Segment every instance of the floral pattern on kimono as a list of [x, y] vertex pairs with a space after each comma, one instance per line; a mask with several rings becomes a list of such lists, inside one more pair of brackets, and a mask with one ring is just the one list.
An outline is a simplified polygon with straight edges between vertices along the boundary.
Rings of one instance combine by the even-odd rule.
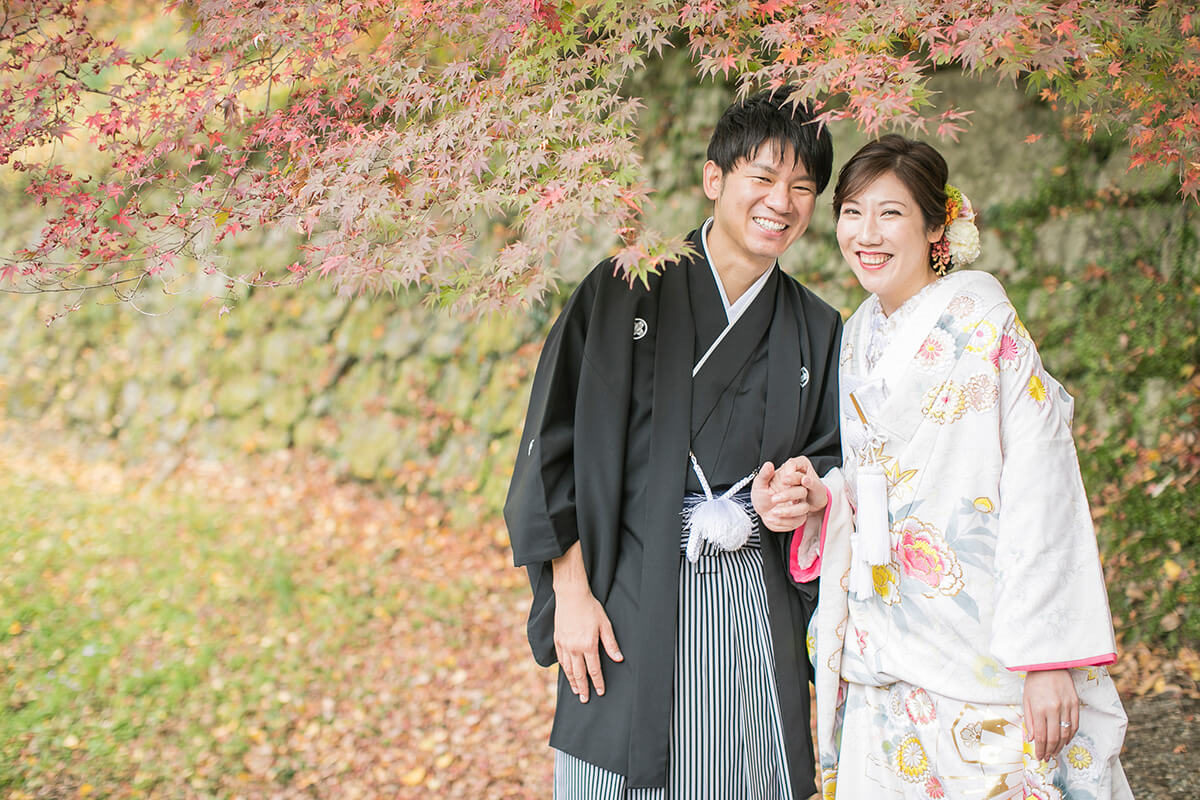
[[[1032, 339], [997, 280], [985, 273], [965, 270], [937, 280], [882, 322], [877, 297], [868, 298], [846, 325], [841, 359], [843, 467], [825, 478], [832, 497], [821, 559], [821, 595], [810, 638], [817, 674], [819, 749], [826, 797], [984, 797], [1106, 798], [1130, 796], [1118, 759], [1126, 718], [1104, 664], [1115, 658], [1114, 638], [1097, 546], [1070, 429], [1074, 400], [1045, 370]], [[1038, 763], [1026, 745], [1021, 719], [1025, 669], [1070, 667], [1082, 704], [1080, 731], [1055, 759]], [[870, 566], [868, 590], [848, 592], [854, 570], [864, 569], [852, 537], [857, 471], [861, 463], [878, 464], [885, 475], [890, 560]]]

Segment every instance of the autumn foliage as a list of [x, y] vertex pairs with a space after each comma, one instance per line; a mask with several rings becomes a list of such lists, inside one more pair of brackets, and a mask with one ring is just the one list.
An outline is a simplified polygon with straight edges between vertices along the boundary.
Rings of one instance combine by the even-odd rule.
[[[870, 133], [897, 128], [954, 137], [969, 124], [970, 108], [934, 110], [926, 80], [944, 65], [1020, 84], [1066, 110], [1082, 137], [1110, 129], [1127, 139], [1133, 167], [1156, 163], [1177, 171], [1184, 201], [1200, 194], [1200, 17], [1188, 4], [1069, 0], [1056, 3], [925, 0], [921, 2], [756, 0], [554, 2], [550, 0], [201, 0], [166, 3], [9, 0], [0, 15], [0, 166], [19, 172], [30, 201], [45, 207], [42, 228], [18, 249], [0, 253], [0, 283], [12, 291], [111, 286], [123, 296], [195, 269], [223, 269], [218, 250], [245, 230], [290, 230], [298, 243], [275, 262], [237, 270], [231, 279], [271, 284], [317, 274], [347, 293], [415, 286], [443, 304], [487, 309], [529, 303], [554, 283], [554, 256], [589, 225], [616, 233], [618, 262], [636, 277], [679, 252], [682, 239], [646, 228], [640, 217], [651, 192], [639, 158], [638, 100], [621, 92], [631, 75], [652, 67], [664, 48], [686, 49], [700, 77], [731, 81], [739, 93], [793, 84], [796, 99], [816, 102], [827, 120], [852, 119]], [[167, 15], [180, 33], [161, 42], [132, 35], [145, 17]]]

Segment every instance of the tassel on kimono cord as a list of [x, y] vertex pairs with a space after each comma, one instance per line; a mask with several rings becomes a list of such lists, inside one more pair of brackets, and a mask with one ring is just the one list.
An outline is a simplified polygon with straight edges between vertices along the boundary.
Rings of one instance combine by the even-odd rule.
[[696, 563], [706, 540], [721, 550], [731, 551], [739, 549], [748, 541], [753, 531], [753, 522], [746, 508], [732, 497], [755, 477], [757, 470], [742, 479], [720, 496], [715, 498], [703, 472], [693, 453], [689, 453], [693, 469], [705, 494], [706, 499], [683, 511], [684, 526], [689, 532], [686, 550], [686, 556], [689, 562]]
[[847, 588], [856, 599], [867, 600], [874, 592], [874, 568], [887, 565], [891, 560], [891, 544], [886, 477], [881, 467], [876, 463], [859, 464], [856, 477], [858, 505], [856, 509], [855, 528], [851, 538], [851, 569]]

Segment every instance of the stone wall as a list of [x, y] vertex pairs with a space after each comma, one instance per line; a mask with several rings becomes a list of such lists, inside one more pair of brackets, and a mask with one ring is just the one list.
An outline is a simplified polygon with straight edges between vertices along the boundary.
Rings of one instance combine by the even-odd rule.
[[[502, 500], [540, 343], [563, 297], [522, 315], [465, 319], [430, 310], [405, 295], [342, 299], [315, 281], [298, 289], [256, 290], [224, 317], [201, 293], [175, 297], [161, 316], [144, 316], [127, 305], [90, 303], [47, 328], [41, 321], [63, 305], [59, 296], [9, 296], [0, 300], [0, 411], [15, 420], [44, 420], [116, 441], [127, 455], [191, 452], [217, 456], [290, 447], [311, 450], [335, 461], [349, 478], [374, 482], [387, 492], [433, 491], [451, 499], [476, 498], [463, 506], [493, 514]], [[1200, 318], [1200, 229], [1194, 204], [1180, 204], [1170, 175], [1126, 171], [1126, 154], [1109, 139], [1086, 143], [1063, 136], [1063, 115], [1013, 90], [950, 73], [935, 80], [944, 98], [978, 110], [962, 141], [943, 146], [954, 182], [970, 195], [981, 214], [984, 254], [978, 264], [1006, 282], [1049, 367], [1078, 398], [1078, 434], [1091, 457], [1084, 466], [1096, 503], [1111, 489], [1124, 506], [1157, 490], [1155, 506], [1113, 509], [1101, 535], [1114, 542], [1133, 532], [1184, 538], [1166, 529], [1186, 523], [1194, 534], [1197, 505], [1194, 434], [1200, 388], [1197, 322]], [[676, 58], [633, 89], [662, 100], [648, 103], [646, 157], [660, 190], [650, 223], [672, 230], [692, 229], [706, 213], [697, 178], [709, 126], [728, 96], [723, 86], [694, 86]], [[809, 231], [784, 264], [847, 315], [863, 296], [837, 253], [827, 192]], [[563, 263], [570, 280], [577, 280], [612, 244], [601, 236], [590, 238]], [[836, 129], [836, 167], [865, 139], [860, 132]], [[1141, 470], [1154, 451], [1161, 458], [1149, 473]]]

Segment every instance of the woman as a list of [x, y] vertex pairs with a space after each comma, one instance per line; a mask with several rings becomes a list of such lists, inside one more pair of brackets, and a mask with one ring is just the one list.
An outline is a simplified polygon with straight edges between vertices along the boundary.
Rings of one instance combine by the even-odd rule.
[[820, 599], [810, 638], [817, 672], [818, 740], [825, 798], [1132, 798], [1118, 759], [1127, 719], [1104, 665], [1115, 661], [1114, 634], [1091, 520], [1070, 431], [1073, 400], [1044, 369], [1033, 342], [999, 283], [984, 271], [947, 271], [978, 256], [979, 242], [968, 200], [947, 184], [946, 162], [930, 145], [891, 135], [863, 147], [842, 168], [833, 199], [840, 249], [869, 296], [846, 324], [840, 359], [840, 404], [844, 467], [819, 480], [805, 460], [796, 458], [777, 470], [764, 464], [752, 495], [766, 527], [784, 531], [801, 524], [791, 546], [793, 578], [806, 581], [821, 572]]

